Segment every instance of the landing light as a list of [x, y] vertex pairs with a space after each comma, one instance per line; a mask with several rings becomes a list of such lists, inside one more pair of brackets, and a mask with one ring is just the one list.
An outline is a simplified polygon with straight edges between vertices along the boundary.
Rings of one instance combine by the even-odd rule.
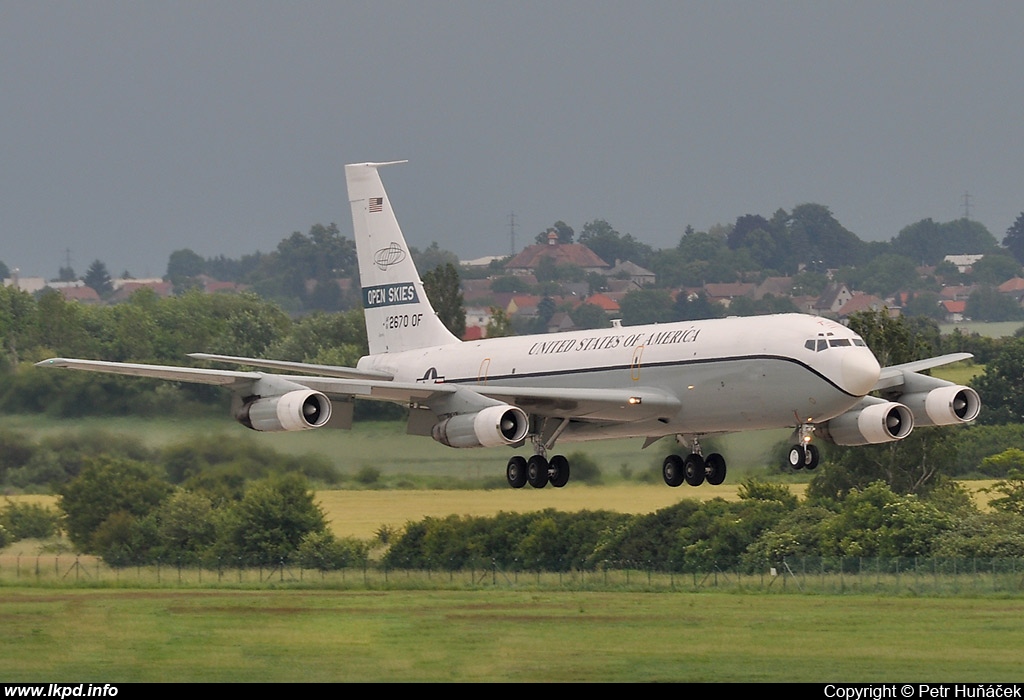
[[639, 405], [642, 403], [642, 399], [643, 398], [634, 396], [635, 397], [630, 397], [628, 400], [628, 404], [631, 405]]

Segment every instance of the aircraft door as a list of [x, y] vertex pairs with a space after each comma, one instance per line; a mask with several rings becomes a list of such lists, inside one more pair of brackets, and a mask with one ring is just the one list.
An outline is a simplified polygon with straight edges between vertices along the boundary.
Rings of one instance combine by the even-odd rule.
[[478, 371], [478, 375], [477, 380], [481, 383], [486, 383], [489, 371], [489, 367], [491, 360], [490, 358], [484, 358], [481, 362]]
[[641, 359], [645, 345], [641, 345], [634, 348], [631, 364], [631, 377], [633, 381], [638, 381], [640, 377]]

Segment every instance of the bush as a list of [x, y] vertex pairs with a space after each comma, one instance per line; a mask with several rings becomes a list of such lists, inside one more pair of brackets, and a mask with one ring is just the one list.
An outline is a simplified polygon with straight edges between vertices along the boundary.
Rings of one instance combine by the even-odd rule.
[[8, 502], [0, 516], [0, 524], [10, 536], [12, 541], [24, 539], [43, 539], [55, 536], [58, 530], [59, 520], [59, 515], [53, 511], [38, 504]]

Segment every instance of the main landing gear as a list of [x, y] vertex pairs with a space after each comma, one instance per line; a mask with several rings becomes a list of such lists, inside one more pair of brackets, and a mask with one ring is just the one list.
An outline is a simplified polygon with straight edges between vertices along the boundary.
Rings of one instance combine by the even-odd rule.
[[[691, 444], [692, 451], [685, 458], [675, 454], [671, 454], [663, 461], [663, 478], [666, 484], [672, 487], [679, 487], [684, 481], [691, 486], [699, 486], [706, 482], [712, 485], [719, 485], [724, 482], [727, 470], [725, 458], [720, 454], [716, 453], [709, 454], [706, 458], [702, 456], [699, 442], [695, 437]], [[682, 444], [684, 440], [683, 436], [677, 436], [677, 442]]]
[[513, 488], [522, 488], [528, 483], [535, 488], [544, 488], [548, 483], [557, 488], [564, 487], [568, 482], [570, 474], [569, 462], [563, 455], [555, 455], [549, 460], [542, 454], [534, 454], [529, 460], [517, 455], [509, 459], [506, 474], [509, 485]]

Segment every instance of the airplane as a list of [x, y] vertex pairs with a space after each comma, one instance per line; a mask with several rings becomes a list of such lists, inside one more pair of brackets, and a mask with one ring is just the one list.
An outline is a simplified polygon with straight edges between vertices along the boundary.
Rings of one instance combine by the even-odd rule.
[[970, 358], [969, 353], [957, 353], [883, 368], [861, 337], [837, 321], [799, 313], [689, 321], [544, 334], [461, 341], [445, 327], [430, 304], [378, 171], [382, 167], [407, 161], [349, 164], [345, 168], [361, 282], [369, 351], [353, 368], [203, 353], [189, 354], [193, 359], [273, 370], [266, 372], [51, 358], [37, 365], [225, 386], [232, 394], [232, 417], [250, 429], [269, 432], [352, 427], [355, 398], [400, 403], [408, 408], [407, 431], [455, 448], [510, 446], [530, 449], [530, 456], [512, 455], [505, 467], [510, 487], [564, 487], [570, 479], [570, 463], [564, 455], [547, 456], [557, 444], [608, 438], [644, 438], [643, 448], [671, 435], [688, 455], [668, 454], [661, 473], [667, 486], [722, 484], [728, 467], [721, 453], [702, 454], [701, 437], [750, 430], [793, 428], [789, 467], [814, 469], [821, 459], [814, 437], [840, 445], [880, 444], [904, 439], [915, 426], [944, 426], [972, 422], [982, 405], [975, 390], [920, 373], [924, 370]]

